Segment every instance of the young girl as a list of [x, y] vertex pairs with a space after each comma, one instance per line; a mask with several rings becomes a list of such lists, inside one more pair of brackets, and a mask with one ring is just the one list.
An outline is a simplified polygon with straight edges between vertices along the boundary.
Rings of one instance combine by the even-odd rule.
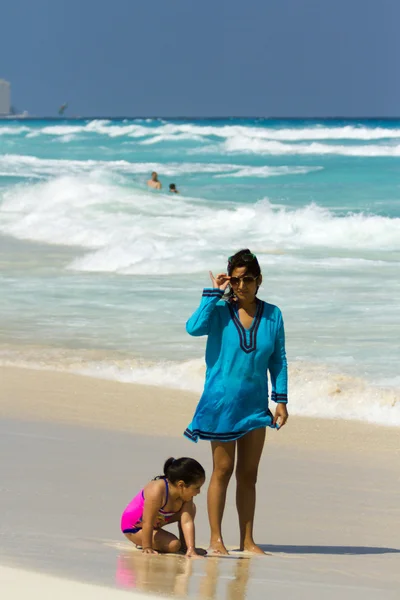
[[[195, 459], [184, 457], [178, 459], [170, 458], [164, 463], [164, 476], [158, 476], [147, 484], [128, 505], [122, 514], [121, 523], [121, 529], [127, 538], [135, 544], [142, 547], [142, 551], [147, 554], [168, 553], [175, 553], [183, 549], [189, 557], [198, 556], [195, 547], [195, 534], [194, 521], [196, 509], [193, 499], [199, 492], [205, 481], [205, 470]], [[180, 540], [173, 534], [161, 529], [166, 525], [177, 521], [180, 531]]]

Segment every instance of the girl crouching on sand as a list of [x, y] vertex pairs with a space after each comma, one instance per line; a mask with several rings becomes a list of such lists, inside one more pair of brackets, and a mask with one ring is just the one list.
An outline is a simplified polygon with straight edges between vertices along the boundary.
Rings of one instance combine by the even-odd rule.
[[[198, 556], [195, 547], [195, 534], [194, 521], [196, 509], [193, 499], [199, 492], [205, 481], [205, 470], [195, 459], [184, 457], [178, 459], [170, 458], [164, 463], [164, 475], [157, 477], [148, 483], [132, 500], [123, 512], [121, 520], [121, 529], [127, 538], [135, 544], [142, 547], [142, 551], [147, 554], [168, 553], [175, 553], [182, 549], [189, 557]], [[180, 539], [171, 533], [162, 529], [165, 525], [177, 522], [180, 530]]]

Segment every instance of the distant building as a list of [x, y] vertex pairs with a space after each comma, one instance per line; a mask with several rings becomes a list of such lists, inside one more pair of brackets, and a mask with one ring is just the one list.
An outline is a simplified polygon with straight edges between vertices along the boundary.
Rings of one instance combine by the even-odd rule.
[[11, 88], [10, 83], [4, 80], [0, 79], [0, 115], [9, 115], [11, 109], [10, 92]]

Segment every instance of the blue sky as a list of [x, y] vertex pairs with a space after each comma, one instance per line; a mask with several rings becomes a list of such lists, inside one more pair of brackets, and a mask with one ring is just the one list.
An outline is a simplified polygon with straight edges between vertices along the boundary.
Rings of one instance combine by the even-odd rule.
[[62, 0], [12, 0], [1, 7], [0, 76], [12, 82], [12, 101], [19, 110], [27, 110], [34, 115], [55, 115], [60, 104], [69, 101], [69, 115], [154, 116], [400, 116], [400, 80], [398, 63], [400, 54], [400, 0], [199, 0]]

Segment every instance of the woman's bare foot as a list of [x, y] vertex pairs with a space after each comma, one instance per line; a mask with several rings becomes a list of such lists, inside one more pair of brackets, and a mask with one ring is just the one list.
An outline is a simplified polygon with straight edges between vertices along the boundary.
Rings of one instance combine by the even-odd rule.
[[243, 551], [249, 552], [253, 554], [260, 554], [264, 555], [266, 554], [262, 549], [262, 548], [253, 542], [249, 542], [251, 543], [244, 543], [240, 550]]
[[229, 554], [223, 542], [220, 539], [215, 541], [211, 541], [210, 544], [209, 548], [207, 550], [207, 554], [210, 555], [227, 555]]
[[[196, 547], [195, 550], [197, 554], [201, 556], [205, 556], [207, 553], [207, 551], [205, 549]], [[178, 553], [179, 554], [184, 554], [184, 556], [187, 552], [187, 548], [185, 544], [183, 547], [182, 545]]]

